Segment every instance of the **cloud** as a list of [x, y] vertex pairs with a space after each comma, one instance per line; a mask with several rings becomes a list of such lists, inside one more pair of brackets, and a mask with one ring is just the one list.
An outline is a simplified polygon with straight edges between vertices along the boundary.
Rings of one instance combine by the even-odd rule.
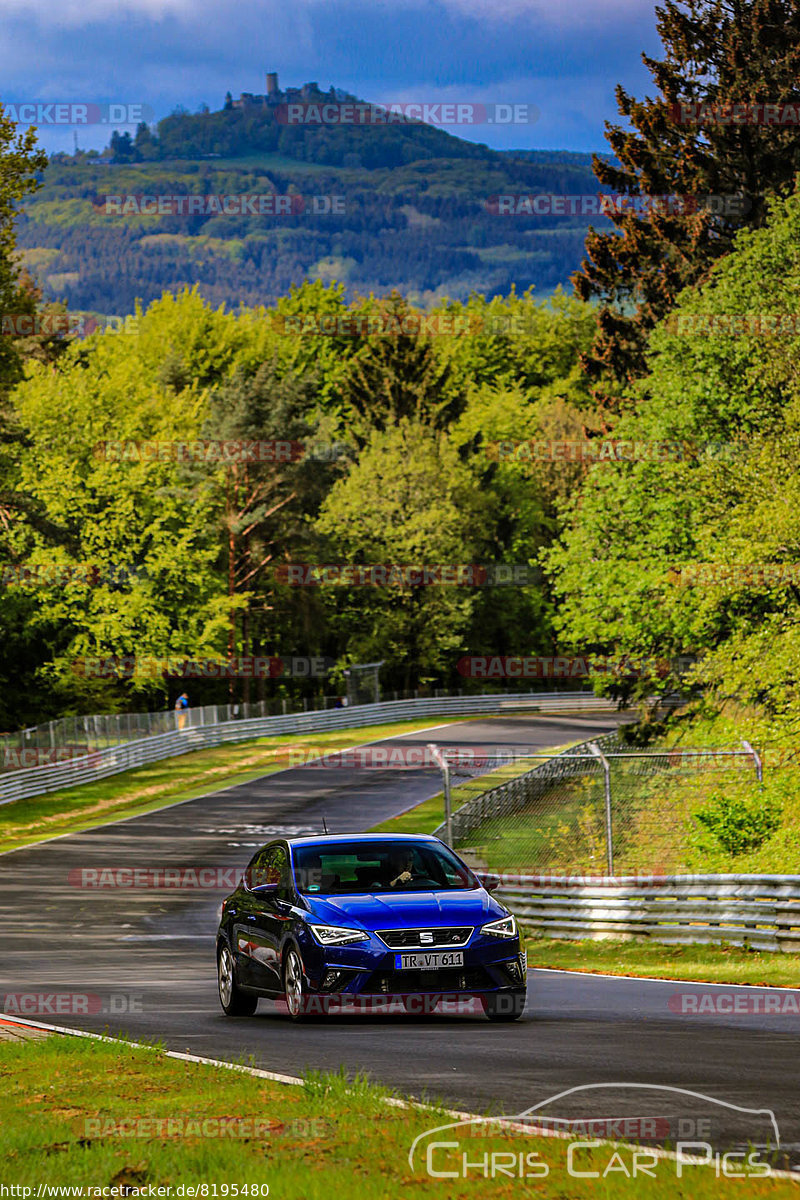
[[211, 5], [204, 6], [199, 0], [0, 0], [0, 17], [21, 18], [34, 21], [41, 27], [68, 27], [76, 28], [116, 21], [125, 16], [141, 17], [146, 21], [158, 21], [173, 17], [181, 19], [197, 20], [199, 8], [207, 7], [211, 12]]
[[454, 12], [478, 21], [493, 22], [500, 20], [511, 22], [535, 19], [543, 25], [558, 29], [603, 25], [608, 25], [622, 18], [653, 21], [653, 7], [649, 0], [493, 0], [490, 7], [485, 0], [442, 0], [443, 5]]
[[[533, 21], [557, 29], [605, 25], [625, 17], [652, 21], [653, 11], [650, 0], [492, 0], [491, 5], [484, 0], [409, 0], [403, 7], [407, 13], [415, 8], [431, 17], [439, 9], [484, 25]], [[241, 14], [241, 6], [228, 0], [221, 3], [210, 0], [0, 0], [0, 16], [34, 18], [41, 24], [78, 27], [111, 20], [130, 15], [154, 22], [171, 18], [196, 23], [206, 14], [219, 16]], [[360, 0], [308, 0], [295, 0], [293, 8], [310, 10], [335, 7], [344, 15], [348, 10], [353, 12], [364, 6]], [[373, 0], [368, 7], [389, 12], [396, 8], [395, 0]]]
[[[161, 119], [179, 104], [195, 112], [201, 101], [219, 109], [226, 91], [264, 91], [266, 70], [278, 70], [283, 87], [317, 79], [324, 89], [332, 83], [369, 100], [463, 100], [490, 103], [527, 103], [539, 109], [539, 119], [530, 125], [477, 127], [452, 131], [496, 146], [597, 148], [603, 145], [603, 117], [617, 118], [612, 88], [618, 80], [635, 96], [652, 89], [639, 52], [660, 53], [650, 0], [568, 0], [482, 0], [314, 0], [296, 0], [291, 6], [272, 0], [233, 4], [230, 0], [0, 0], [4, 36], [0, 41], [0, 100], [12, 105], [33, 100], [143, 103]], [[70, 148], [72, 131], [42, 128], [39, 137], [48, 150]], [[104, 130], [79, 131], [80, 145], [103, 146]]]

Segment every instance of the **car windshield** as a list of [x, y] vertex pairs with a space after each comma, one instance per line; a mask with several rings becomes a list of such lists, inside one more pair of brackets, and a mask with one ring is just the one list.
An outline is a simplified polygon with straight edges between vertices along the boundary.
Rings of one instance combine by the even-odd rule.
[[312, 845], [293, 848], [294, 872], [298, 892], [308, 894], [356, 894], [408, 892], [426, 890], [463, 890], [479, 888], [480, 884], [474, 874], [445, 847], [433, 843], [353, 842], [322, 846]]

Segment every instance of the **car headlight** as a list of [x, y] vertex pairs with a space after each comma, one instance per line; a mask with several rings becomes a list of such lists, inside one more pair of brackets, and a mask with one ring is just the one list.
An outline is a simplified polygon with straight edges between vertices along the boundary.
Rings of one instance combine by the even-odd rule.
[[512, 938], [517, 936], [517, 928], [515, 919], [513, 915], [509, 915], [505, 917], [485, 925], [482, 928], [482, 932], [491, 936], [502, 938]]
[[308, 926], [317, 941], [324, 946], [342, 945], [369, 939], [369, 935], [363, 931], [351, 928], [312, 924]]

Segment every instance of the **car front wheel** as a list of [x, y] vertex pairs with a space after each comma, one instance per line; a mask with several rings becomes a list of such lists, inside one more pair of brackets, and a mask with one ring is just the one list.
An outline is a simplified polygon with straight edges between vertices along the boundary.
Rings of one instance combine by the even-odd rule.
[[489, 1020], [497, 1022], [508, 1022], [518, 1020], [524, 1013], [526, 998], [525, 994], [502, 992], [487, 995], [482, 998], [484, 1013]]
[[259, 997], [242, 991], [238, 986], [235, 975], [235, 966], [232, 953], [227, 945], [223, 945], [218, 956], [218, 982], [220, 1002], [224, 1012], [229, 1016], [249, 1016], [255, 1013]]
[[301, 961], [298, 952], [290, 946], [285, 956], [283, 968], [283, 983], [287, 1009], [290, 1016], [294, 1021], [301, 1020], [306, 1014], [307, 989]]

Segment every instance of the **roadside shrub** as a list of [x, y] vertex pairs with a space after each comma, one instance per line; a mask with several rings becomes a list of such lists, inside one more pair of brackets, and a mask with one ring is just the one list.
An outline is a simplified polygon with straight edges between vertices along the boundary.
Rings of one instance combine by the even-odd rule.
[[749, 800], [719, 792], [712, 793], [706, 806], [694, 814], [696, 819], [725, 851], [732, 855], [739, 855], [758, 848], [780, 827], [783, 815], [783, 807], [780, 801], [768, 792], [764, 791]]

